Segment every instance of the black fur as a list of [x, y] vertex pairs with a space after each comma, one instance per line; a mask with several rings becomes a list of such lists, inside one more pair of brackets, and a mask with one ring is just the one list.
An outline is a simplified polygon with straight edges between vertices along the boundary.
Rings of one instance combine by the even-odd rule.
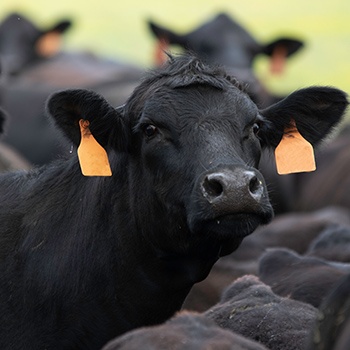
[[[76, 156], [26, 173], [11, 173], [0, 176], [0, 325], [0, 349], [100, 349], [108, 340], [131, 329], [163, 322], [179, 309], [193, 284], [205, 278], [218, 258], [235, 250], [244, 237], [249, 234], [261, 223], [267, 223], [273, 215], [262, 176], [256, 169], [261, 151], [260, 141], [255, 132], [260, 124], [264, 140], [272, 137], [284, 125], [275, 123], [273, 107], [262, 117], [251, 100], [223, 70], [209, 67], [192, 57], [173, 57], [162, 70], [150, 73], [122, 108], [114, 109], [100, 95], [84, 90], [59, 91], [47, 102], [47, 110], [57, 125], [73, 143], [79, 144], [78, 120], [90, 120], [92, 134], [108, 150], [113, 177], [83, 177]], [[223, 177], [229, 183], [209, 183], [209, 176]], [[287, 113], [282, 104], [276, 107], [283, 116]], [[238, 188], [241, 196], [233, 195]]]

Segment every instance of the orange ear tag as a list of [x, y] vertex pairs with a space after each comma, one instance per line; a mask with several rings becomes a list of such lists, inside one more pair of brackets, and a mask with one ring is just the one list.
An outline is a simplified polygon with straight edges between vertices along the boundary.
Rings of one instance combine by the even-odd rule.
[[287, 57], [287, 53], [288, 53], [286, 48], [280, 45], [276, 47], [271, 56], [270, 67], [270, 71], [272, 74], [281, 75], [284, 71], [286, 63]]
[[165, 52], [169, 50], [169, 43], [167, 39], [166, 38], [162, 38], [158, 40], [156, 44], [155, 55], [155, 64], [159, 67], [161, 66], [167, 61], [168, 57]]
[[41, 57], [48, 58], [52, 57], [58, 53], [61, 49], [62, 45], [62, 37], [61, 33], [53, 31], [45, 34], [38, 40], [35, 47], [36, 51]]
[[282, 139], [278, 145], [275, 150], [275, 155], [277, 170], [278, 174], [282, 175], [285, 174], [301, 172], [310, 172], [316, 170], [316, 167], [314, 155], [314, 151], [312, 145], [306, 140], [302, 136], [298, 131], [295, 124], [294, 120], [291, 121], [293, 126], [291, 129], [286, 128]]
[[107, 154], [103, 147], [99, 144], [93, 136], [88, 126], [89, 122], [85, 120], [81, 119], [79, 122], [81, 134], [81, 142], [79, 146], [77, 151], [81, 169], [84, 176], [111, 176], [112, 174], [109, 163]]

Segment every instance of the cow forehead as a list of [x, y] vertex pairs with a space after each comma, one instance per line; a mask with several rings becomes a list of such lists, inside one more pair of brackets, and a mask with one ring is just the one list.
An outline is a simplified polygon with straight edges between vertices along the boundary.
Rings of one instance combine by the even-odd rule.
[[[187, 35], [187, 39], [193, 44], [203, 41], [209, 42], [211, 41], [213, 42], [224, 41], [228, 43], [235, 43], [240, 45], [253, 46], [259, 45], [258, 44], [255, 39], [242, 27], [237, 23], [227, 16], [222, 14], [217, 17], [213, 20], [205, 24]], [[240, 46], [236, 46], [235, 49], [240, 49]]]
[[151, 122], [162, 124], [169, 124], [176, 123], [178, 126], [183, 127], [188, 124], [210, 122], [228, 120], [238, 126], [242, 126], [253, 121], [258, 116], [258, 110], [256, 106], [247, 95], [236, 87], [232, 86], [224, 90], [215, 88], [208, 85], [196, 85], [186, 87], [171, 89], [162, 89], [156, 92], [149, 100], [146, 104], [142, 116], [143, 119], [147, 119]]

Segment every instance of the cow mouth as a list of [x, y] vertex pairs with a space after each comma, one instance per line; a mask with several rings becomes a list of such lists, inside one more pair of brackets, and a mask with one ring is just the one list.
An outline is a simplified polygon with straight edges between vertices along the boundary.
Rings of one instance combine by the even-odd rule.
[[194, 221], [191, 226], [191, 230], [194, 234], [203, 236], [204, 235], [215, 236], [220, 240], [235, 239], [233, 238], [242, 239], [253, 232], [260, 224], [265, 224], [271, 221], [272, 217], [271, 213], [236, 213], [232, 214], [229, 214], [209, 219]]

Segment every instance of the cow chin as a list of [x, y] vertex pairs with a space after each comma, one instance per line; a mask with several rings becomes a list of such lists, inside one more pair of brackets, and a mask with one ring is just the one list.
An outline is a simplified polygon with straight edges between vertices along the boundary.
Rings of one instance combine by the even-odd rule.
[[250, 234], [260, 225], [269, 223], [272, 219], [273, 215], [272, 210], [264, 213], [234, 213], [209, 219], [200, 220], [192, 220], [189, 224], [192, 233], [197, 236], [207, 236], [214, 237], [219, 240], [225, 241], [229, 241], [237, 239], [241, 241], [243, 238]]

